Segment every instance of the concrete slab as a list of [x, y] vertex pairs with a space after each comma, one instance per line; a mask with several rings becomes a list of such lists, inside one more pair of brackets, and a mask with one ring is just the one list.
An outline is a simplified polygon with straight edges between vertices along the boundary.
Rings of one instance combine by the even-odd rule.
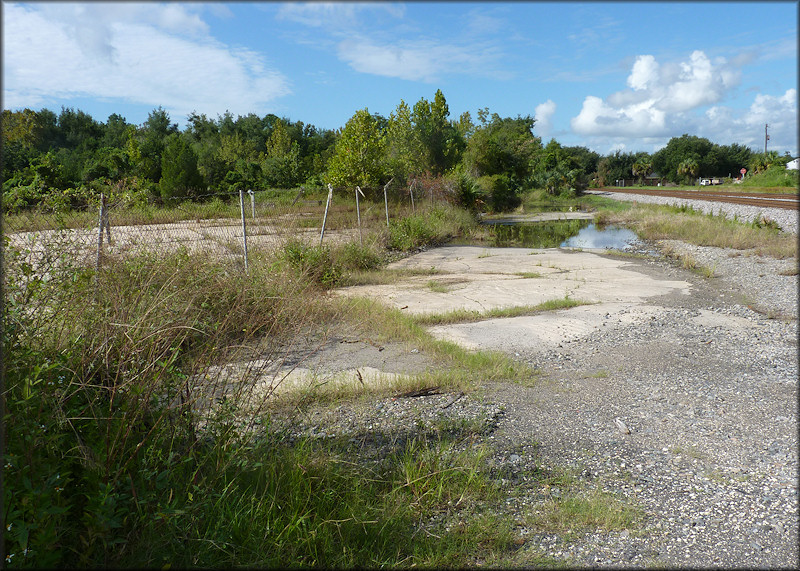
[[647, 299], [674, 293], [689, 295], [692, 286], [686, 281], [656, 279], [634, 269], [638, 261], [601, 256], [598, 252], [520, 248], [487, 248], [472, 246], [449, 246], [430, 250], [391, 264], [389, 268], [432, 269], [442, 272], [438, 275], [409, 277], [391, 285], [357, 286], [338, 290], [339, 295], [372, 297], [412, 314], [434, 314], [463, 309], [482, 312], [495, 308], [535, 305], [567, 296], [594, 304], [530, 316], [485, 320], [481, 322], [431, 327], [430, 332], [439, 338], [454, 341], [469, 349], [496, 349], [508, 351], [523, 345], [528, 349], [551, 346], [587, 335], [610, 318], [617, 321], [649, 318], [661, 308], [647, 304]]

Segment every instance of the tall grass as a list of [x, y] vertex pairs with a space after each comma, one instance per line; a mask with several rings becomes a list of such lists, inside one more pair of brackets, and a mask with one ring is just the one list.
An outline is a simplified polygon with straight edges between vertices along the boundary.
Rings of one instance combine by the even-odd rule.
[[621, 224], [633, 227], [642, 238], [652, 240], [680, 240], [691, 244], [741, 250], [753, 250], [756, 254], [769, 256], [781, 259], [797, 256], [797, 243], [796, 236], [781, 232], [775, 223], [762, 218], [751, 223], [719, 216], [706, 215], [685, 206], [670, 206], [647, 204], [640, 204], [621, 210], [610, 211], [602, 210], [596, 216], [596, 222], [602, 224]]
[[[268, 363], [280, 362], [312, 334], [324, 334], [328, 323], [370, 321], [323, 293], [349, 273], [379, 266], [384, 256], [380, 239], [401, 248], [440, 239], [467, 222], [442, 206], [410, 223], [396, 223], [405, 238], [398, 242], [390, 229], [375, 228], [367, 246], [353, 243], [317, 246], [290, 241], [274, 252], [252, 254], [248, 276], [233, 262], [187, 251], [141, 253], [107, 261], [98, 271], [81, 265], [65, 252], [48, 251], [37, 259], [6, 244], [4, 264], [5, 300], [3, 320], [5, 444], [3, 467], [5, 562], [8, 567], [136, 566], [307, 566], [330, 567], [462, 564], [481, 550], [505, 549], [505, 539], [464, 513], [476, 501], [489, 497], [493, 487], [479, 469], [480, 455], [456, 453], [447, 439], [422, 439], [376, 467], [345, 447], [293, 440], [270, 426], [270, 391], [252, 391], [269, 373]], [[419, 532], [434, 513], [457, 514], [472, 527], [451, 541]], [[219, 374], [221, 364], [256, 362], [235, 379]], [[389, 317], [380, 328], [387, 337], [398, 331], [414, 336], [414, 325], [391, 326]], [[443, 346], [437, 349], [444, 361], [466, 357]], [[504, 368], [505, 361], [491, 359], [480, 366]], [[266, 378], [270, 387], [281, 378]]]

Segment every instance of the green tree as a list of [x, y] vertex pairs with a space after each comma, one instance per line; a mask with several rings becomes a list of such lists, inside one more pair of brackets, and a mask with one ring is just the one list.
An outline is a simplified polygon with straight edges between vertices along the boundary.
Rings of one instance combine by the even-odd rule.
[[694, 180], [699, 172], [699, 166], [697, 161], [692, 158], [686, 158], [677, 166], [677, 174], [683, 177], [688, 184], [693, 184]]
[[172, 124], [166, 111], [159, 107], [150, 113], [140, 132], [141, 139], [138, 151], [141, 156], [138, 166], [142, 177], [158, 184], [162, 176], [162, 156], [166, 138], [170, 135], [178, 132], [177, 124]]
[[541, 148], [541, 139], [533, 135], [535, 120], [529, 116], [513, 118], [502, 118], [495, 113], [488, 122], [485, 112], [478, 112], [482, 122], [474, 131], [467, 142], [462, 161], [465, 168], [475, 177], [501, 175], [508, 177], [510, 185], [514, 188], [520, 187], [526, 182], [532, 171], [534, 159]]
[[426, 170], [430, 170], [433, 175], [442, 175], [457, 164], [466, 145], [457, 128], [449, 120], [449, 107], [441, 90], [436, 91], [433, 102], [429, 102], [425, 98], [421, 98], [412, 108], [411, 119], [419, 140], [425, 150]]
[[384, 134], [379, 130], [377, 120], [365, 108], [356, 112], [347, 123], [341, 133], [335, 145], [334, 153], [328, 162], [327, 179], [330, 183], [339, 186], [373, 186], [379, 184], [384, 173], [385, 139]]
[[712, 142], [705, 138], [684, 134], [680, 137], [672, 137], [666, 146], [652, 155], [652, 166], [654, 171], [659, 173], [673, 182], [682, 182], [686, 176], [678, 173], [678, 167], [684, 160], [693, 159], [697, 165], [695, 176], [699, 174], [708, 176], [721, 173], [715, 172], [716, 166], [711, 166], [706, 163], [704, 158], [709, 155], [714, 146]]
[[411, 177], [420, 175], [428, 168], [427, 151], [422, 142], [420, 132], [416, 130], [412, 118], [411, 108], [401, 99], [395, 111], [390, 114], [387, 127], [386, 138], [387, 167], [390, 174], [401, 184], [407, 182]]
[[203, 181], [197, 167], [197, 157], [187, 137], [181, 134], [173, 133], [166, 138], [162, 158], [161, 172], [162, 176], [159, 183], [159, 188], [162, 199], [167, 199], [196, 197], [199, 193]]
[[639, 179], [639, 184], [643, 185], [645, 177], [646, 177], [653, 172], [652, 163], [647, 156], [641, 156], [632, 166], [631, 172], [633, 176]]
[[300, 158], [300, 147], [298, 141], [293, 141], [287, 123], [283, 120], [278, 120], [274, 126], [272, 132], [266, 142], [266, 154], [262, 162], [262, 169], [265, 181], [270, 186], [281, 188], [292, 188], [300, 182], [301, 163]]

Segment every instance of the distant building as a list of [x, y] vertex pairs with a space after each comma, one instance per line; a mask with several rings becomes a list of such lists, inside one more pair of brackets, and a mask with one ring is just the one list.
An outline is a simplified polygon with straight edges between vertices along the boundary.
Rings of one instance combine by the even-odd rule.
[[800, 158], [796, 158], [791, 161], [790, 161], [786, 164], [786, 168], [790, 170], [799, 170], [800, 168]]

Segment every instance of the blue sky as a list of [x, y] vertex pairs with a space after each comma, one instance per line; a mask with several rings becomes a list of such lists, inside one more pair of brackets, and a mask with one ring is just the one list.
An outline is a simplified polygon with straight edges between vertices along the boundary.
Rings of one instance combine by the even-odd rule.
[[769, 125], [769, 149], [797, 156], [798, 6], [796, 2], [460, 2], [138, 3], [2, 2], [3, 109], [80, 108], [101, 122], [114, 112], [139, 125], [155, 107], [162, 106], [183, 129], [192, 111], [214, 118], [228, 111], [236, 115], [271, 113], [327, 129], [341, 128], [359, 108], [388, 117], [402, 99], [412, 105], [422, 97], [432, 100], [437, 88], [445, 94], [452, 120], [469, 111], [476, 122], [479, 108], [504, 116], [531, 115], [537, 119], [533, 132], [547, 141], [554, 138], [564, 145], [583, 145], [603, 154], [618, 150], [654, 152], [684, 132], [724, 144], [738, 143], [763, 151], [765, 123]]

